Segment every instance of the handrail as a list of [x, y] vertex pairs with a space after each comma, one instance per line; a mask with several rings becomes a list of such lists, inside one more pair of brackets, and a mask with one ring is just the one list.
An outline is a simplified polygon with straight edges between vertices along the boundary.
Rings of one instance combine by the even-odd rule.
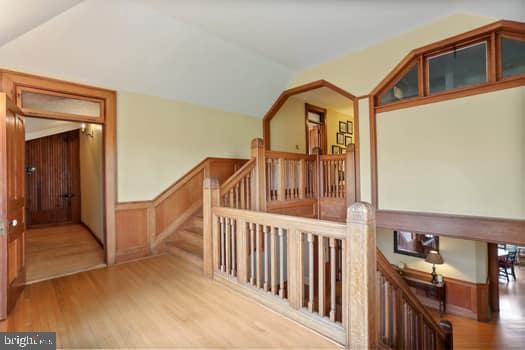
[[256, 159], [253, 158], [245, 164], [220, 187], [220, 194], [221, 204], [226, 207], [245, 209], [254, 209], [256, 205], [255, 202], [255, 198], [253, 194], [255, 186], [255, 171]]
[[[380, 341], [393, 348], [401, 348], [448, 349], [452, 349], [451, 338], [451, 333], [444, 331], [434, 319], [411, 290], [401, 276], [394, 269], [386, 258], [378, 248], [377, 251], [377, 268], [379, 282], [383, 277], [388, 283], [390, 288], [395, 289], [395, 306], [402, 310], [398, 315], [395, 311], [393, 316], [388, 310], [380, 310], [381, 307], [389, 309], [378, 300], [378, 308], [380, 328]], [[410, 329], [402, 329], [406, 326], [403, 320], [407, 311], [403, 309], [401, 304], [404, 300], [415, 313], [416, 317], [411, 316], [414, 321]], [[381, 283], [379, 283], [378, 289], [381, 300]], [[407, 342], [414, 342], [408, 345]], [[384, 301], [385, 304], [390, 301]], [[410, 333], [409, 337], [405, 336]], [[419, 319], [421, 323], [417, 322]]]
[[338, 239], [344, 239], [347, 237], [346, 228], [346, 224], [331, 221], [327, 221], [277, 214], [236, 209], [221, 207], [213, 207], [213, 213], [218, 216], [231, 217], [248, 221], [253, 221], [263, 225], [278, 226], [284, 228], [293, 228], [304, 232], [315, 233], [321, 233], [326, 237]]
[[308, 160], [315, 160], [316, 156], [314, 155], [309, 155], [302, 153], [285, 152], [281, 151], [272, 151], [269, 150], [265, 151], [266, 158], [272, 158], [277, 159], [282, 158], [284, 159], [297, 160], [303, 159]]
[[226, 181], [221, 185], [221, 195], [226, 193], [236, 185], [248, 174], [254, 169], [256, 161], [254, 157], [247, 162], [239, 169]]

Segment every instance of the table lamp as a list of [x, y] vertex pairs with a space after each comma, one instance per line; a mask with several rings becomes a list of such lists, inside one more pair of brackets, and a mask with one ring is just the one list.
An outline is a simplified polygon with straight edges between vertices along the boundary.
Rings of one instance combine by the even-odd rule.
[[437, 277], [435, 266], [437, 264], [442, 264], [444, 263], [443, 259], [439, 253], [437, 251], [431, 250], [427, 255], [425, 259], [426, 262], [431, 264], [433, 265], [432, 270], [432, 281], [430, 281], [434, 284], [438, 284]]

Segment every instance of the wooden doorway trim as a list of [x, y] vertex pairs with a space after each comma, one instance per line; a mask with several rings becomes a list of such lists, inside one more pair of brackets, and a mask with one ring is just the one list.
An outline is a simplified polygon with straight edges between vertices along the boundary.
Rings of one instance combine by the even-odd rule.
[[320, 115], [320, 132], [321, 136], [320, 145], [322, 150], [321, 154], [327, 154], [328, 150], [327, 149], [327, 141], [326, 122], [327, 110], [323, 108], [319, 107], [306, 103], [305, 104], [305, 125], [306, 147], [306, 154], [309, 154], [309, 148], [310, 150], [309, 141], [309, 136], [308, 123], [311, 122], [308, 118], [308, 112], [312, 112]]
[[41, 118], [45, 117], [56, 119], [99, 124], [103, 126], [104, 144], [104, 215], [106, 264], [111, 265], [115, 263], [116, 247], [115, 214], [116, 190], [116, 91], [74, 83], [40, 76], [0, 69], [0, 90], [4, 91], [20, 107], [21, 102], [17, 92], [22, 88], [35, 89], [57, 95], [75, 96], [81, 99], [103, 101], [103, 116], [99, 119], [50, 113], [46, 116], [40, 113], [34, 114], [30, 111], [21, 108], [22, 114]]

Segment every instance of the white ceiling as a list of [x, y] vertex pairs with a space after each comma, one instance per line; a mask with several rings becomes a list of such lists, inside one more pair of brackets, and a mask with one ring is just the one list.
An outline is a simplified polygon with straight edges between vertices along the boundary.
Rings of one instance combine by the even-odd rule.
[[81, 128], [81, 123], [66, 121], [37, 118], [25, 117], [25, 140], [28, 141], [34, 139], [56, 134]]
[[0, 67], [23, 70], [106, 87], [143, 93], [261, 117], [298, 70], [375, 44], [388, 38], [458, 12], [525, 21], [525, 0], [373, 0], [363, 1], [341, 0], [152, 0], [0, 0]]

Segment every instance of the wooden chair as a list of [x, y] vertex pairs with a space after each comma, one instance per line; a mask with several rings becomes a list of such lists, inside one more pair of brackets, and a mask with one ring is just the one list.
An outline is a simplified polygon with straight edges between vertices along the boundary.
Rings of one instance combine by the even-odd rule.
[[498, 261], [499, 267], [499, 276], [501, 277], [505, 277], [507, 281], [508, 283], [509, 281], [509, 274], [508, 269], [512, 270], [511, 271], [512, 277], [516, 280], [515, 270], [514, 266], [516, 262], [517, 251], [509, 251], [509, 252], [503, 259]]

